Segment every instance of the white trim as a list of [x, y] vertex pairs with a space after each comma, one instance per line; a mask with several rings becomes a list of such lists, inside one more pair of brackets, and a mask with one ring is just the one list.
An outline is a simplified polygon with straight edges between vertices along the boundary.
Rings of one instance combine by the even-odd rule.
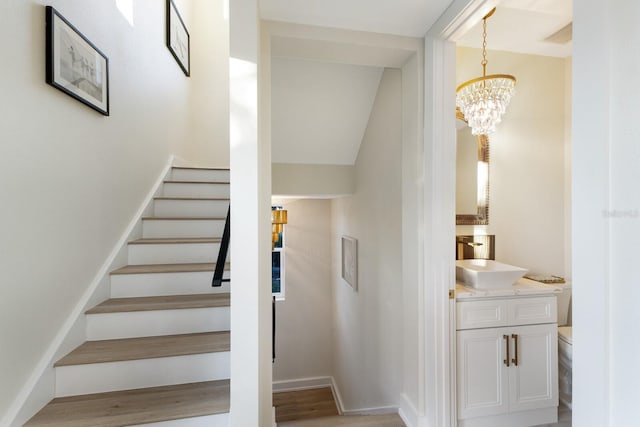
[[395, 414], [399, 413], [398, 407], [388, 406], [386, 407], [376, 407], [359, 409], [351, 410], [347, 410], [343, 411], [342, 415], [378, 415]]
[[427, 35], [449, 41], [455, 42], [486, 15], [489, 11], [500, 3], [500, 0], [454, 0], [452, 3], [432, 26], [427, 33]]
[[[88, 287], [65, 321], [63, 325], [37, 364], [31, 375], [14, 400], [5, 416], [1, 421], [0, 425], [7, 426], [14, 423], [46, 370], [52, 366], [56, 353], [63, 343], [77, 321], [83, 315], [87, 305], [102, 281], [112, 268], [120, 252], [126, 245], [130, 236], [134, 231], [139, 223], [140, 219], [152, 200], [172, 166], [173, 160], [173, 155], [171, 155], [153, 186], [146, 196], [107, 258], [90, 283]], [[53, 398], [53, 392], [50, 397]]]
[[401, 403], [398, 409], [398, 414], [406, 425], [408, 427], [417, 427], [418, 425], [419, 414], [417, 409], [410, 400], [407, 395], [403, 393], [401, 396]]
[[273, 392], [275, 393], [279, 392], [296, 391], [329, 387], [333, 388], [335, 384], [333, 378], [329, 376], [325, 377], [314, 377], [291, 380], [274, 381], [272, 387]]
[[424, 372], [422, 376], [425, 408], [419, 420], [419, 426], [456, 426], [457, 422], [455, 411], [455, 326], [451, 312], [456, 307], [448, 298], [448, 292], [455, 287], [454, 262], [455, 214], [455, 117], [452, 112], [455, 108], [455, 48], [454, 41], [497, 4], [497, 0], [455, 0], [431, 28], [425, 38], [424, 131], [424, 219], [423, 290], [424, 316], [422, 320], [424, 343]]
[[340, 392], [334, 377], [331, 377], [332, 389], [337, 406], [339, 414], [343, 415], [345, 411], [344, 407], [344, 403]]

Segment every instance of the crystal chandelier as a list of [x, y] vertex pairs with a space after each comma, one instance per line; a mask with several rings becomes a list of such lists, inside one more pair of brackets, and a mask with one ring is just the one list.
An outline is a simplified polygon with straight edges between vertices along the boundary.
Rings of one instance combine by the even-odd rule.
[[486, 58], [486, 21], [495, 11], [494, 7], [483, 19], [483, 32], [482, 59], [481, 63], [483, 70], [482, 77], [478, 77], [461, 84], [456, 90], [456, 105], [462, 112], [472, 130], [472, 135], [482, 135], [494, 133], [496, 125], [500, 122], [514, 92], [516, 80], [514, 76], [505, 74], [486, 75], [486, 66], [488, 62]]

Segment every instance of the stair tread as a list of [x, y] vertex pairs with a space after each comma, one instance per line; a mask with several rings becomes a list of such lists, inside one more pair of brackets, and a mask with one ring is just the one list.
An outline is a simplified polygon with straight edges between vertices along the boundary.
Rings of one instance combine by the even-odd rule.
[[201, 243], [217, 243], [221, 242], [221, 238], [217, 237], [199, 237], [197, 238], [144, 238], [135, 240], [128, 243], [128, 244], [133, 245], [158, 244], [178, 244]]
[[94, 307], [86, 311], [86, 314], [120, 313], [127, 312], [186, 309], [199, 308], [224, 307], [230, 304], [230, 293], [217, 293], [215, 294], [170, 295], [166, 296], [134, 297], [126, 298], [115, 298], [109, 299]]
[[[128, 265], [111, 272], [112, 275], [125, 274], [138, 274], [161, 273], [195, 272], [203, 272], [208, 271], [213, 274], [215, 263], [182, 263], [178, 264], [155, 264], [133, 265]], [[230, 263], [225, 263], [225, 269], [227, 272], [230, 268]]]
[[118, 339], [95, 341], [86, 341], [54, 364], [54, 367], [135, 360], [155, 358], [230, 351], [230, 331], [225, 331], [188, 334]]
[[155, 197], [154, 200], [173, 200], [182, 201], [187, 200], [208, 201], [228, 201], [231, 199], [227, 198], [208, 198], [188, 197]]
[[208, 185], [215, 184], [228, 185], [231, 183], [228, 181], [198, 181], [196, 180], [190, 181], [168, 180], [165, 180], [164, 183], [167, 184], [210, 184]]
[[142, 217], [143, 220], [197, 220], [222, 220], [222, 221], [226, 220], [226, 217], [166, 217], [152, 216], [150, 217]]
[[50, 426], [63, 427], [118, 427], [225, 413], [229, 413], [229, 380], [204, 382], [93, 394], [54, 399], [24, 425], [28, 427]]
[[226, 171], [230, 171], [230, 169], [228, 168], [224, 168], [206, 167], [202, 167], [182, 166], [172, 166], [172, 169], [196, 170], [207, 170]]

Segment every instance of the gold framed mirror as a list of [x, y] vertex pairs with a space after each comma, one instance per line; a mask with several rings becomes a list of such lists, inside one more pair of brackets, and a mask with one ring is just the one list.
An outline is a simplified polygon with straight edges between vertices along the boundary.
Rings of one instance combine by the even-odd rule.
[[467, 124], [462, 113], [456, 108], [456, 126], [457, 130], [456, 141], [456, 225], [488, 225], [489, 221], [489, 139], [487, 135], [475, 136], [471, 134], [471, 129]]

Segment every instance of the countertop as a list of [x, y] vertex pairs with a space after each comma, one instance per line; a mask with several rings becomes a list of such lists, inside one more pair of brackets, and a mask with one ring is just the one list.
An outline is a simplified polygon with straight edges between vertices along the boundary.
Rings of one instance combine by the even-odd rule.
[[456, 300], [485, 298], [524, 296], [548, 296], [557, 294], [562, 292], [562, 287], [555, 284], [547, 284], [524, 278], [520, 278], [516, 283], [507, 289], [478, 289], [466, 286], [462, 283], [456, 283]]

